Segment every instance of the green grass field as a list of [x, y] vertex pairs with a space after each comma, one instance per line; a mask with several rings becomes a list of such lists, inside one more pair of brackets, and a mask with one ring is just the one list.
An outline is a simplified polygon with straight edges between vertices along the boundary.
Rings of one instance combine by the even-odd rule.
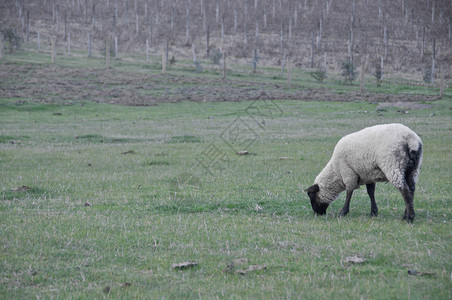
[[[442, 100], [433, 102], [434, 107], [414, 110], [407, 114], [390, 107], [378, 113], [375, 104], [364, 102], [341, 103], [290, 101], [285, 100], [252, 102], [165, 103], [148, 107], [134, 107], [93, 103], [89, 101], [40, 103], [28, 99], [0, 98], [0, 299], [60, 298], [148, 298], [192, 298], [415, 299], [452, 299], [452, 193], [451, 180], [452, 152], [452, 100], [450, 94]], [[424, 158], [415, 199], [416, 218], [413, 226], [402, 221], [404, 202], [399, 192], [389, 184], [377, 184], [376, 196], [380, 216], [370, 218], [370, 203], [364, 187], [354, 193], [349, 216], [338, 218], [345, 194], [331, 205], [326, 216], [315, 216], [304, 191], [327, 162], [337, 141], [344, 135], [371, 125], [391, 122], [401, 122], [418, 133], [424, 144]], [[194, 260], [199, 265], [185, 270], [174, 270], [171, 264]], [[347, 258], [355, 255], [364, 258], [365, 262], [357, 264], [347, 262]], [[250, 155], [236, 155], [241, 150], [249, 151]]]

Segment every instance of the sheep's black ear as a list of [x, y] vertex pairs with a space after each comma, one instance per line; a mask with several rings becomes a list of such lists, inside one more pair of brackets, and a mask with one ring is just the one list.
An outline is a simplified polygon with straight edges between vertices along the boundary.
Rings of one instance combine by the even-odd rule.
[[315, 193], [319, 191], [319, 187], [318, 184], [315, 184], [309, 187], [309, 188], [305, 190], [305, 192], [310, 193]]

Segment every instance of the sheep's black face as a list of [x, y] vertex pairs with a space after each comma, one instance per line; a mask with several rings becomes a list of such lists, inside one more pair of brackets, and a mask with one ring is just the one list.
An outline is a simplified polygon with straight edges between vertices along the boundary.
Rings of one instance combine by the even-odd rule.
[[314, 184], [306, 190], [310, 198], [311, 204], [312, 207], [314, 212], [319, 215], [323, 215], [325, 214], [328, 207], [328, 204], [323, 203], [319, 203], [318, 194], [319, 190], [319, 186], [316, 184]]
[[314, 211], [317, 215], [323, 215], [325, 214], [328, 207], [328, 204], [321, 203], [319, 204], [316, 202], [311, 198], [311, 205]]

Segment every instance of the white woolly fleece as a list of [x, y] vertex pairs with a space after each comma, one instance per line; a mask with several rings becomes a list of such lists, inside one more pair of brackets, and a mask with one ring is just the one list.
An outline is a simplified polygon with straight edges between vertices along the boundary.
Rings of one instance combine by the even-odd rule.
[[[407, 127], [401, 124], [394, 123], [369, 127], [343, 137], [337, 144], [329, 162], [316, 178], [314, 182], [319, 185], [319, 200], [325, 203], [330, 203], [336, 199], [342, 190], [352, 190], [356, 189], [361, 185], [377, 182], [389, 182], [399, 189], [406, 185], [404, 175], [409, 158], [407, 152], [407, 148], [412, 151], [417, 151], [421, 147], [422, 142], [418, 135]], [[417, 170], [414, 171], [414, 177], [417, 181], [417, 178], [422, 159], [421, 155]]]

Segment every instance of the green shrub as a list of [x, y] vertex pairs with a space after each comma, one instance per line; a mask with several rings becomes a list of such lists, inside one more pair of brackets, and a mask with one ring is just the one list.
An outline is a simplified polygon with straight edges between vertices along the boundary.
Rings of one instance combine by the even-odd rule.
[[355, 70], [353, 62], [349, 61], [345, 61], [347, 62], [343, 62], [342, 65], [341, 70], [342, 68], [342, 72], [341, 74], [344, 79], [345, 82], [349, 84], [353, 84], [352, 83], [356, 78], [358, 74], [357, 70], [356, 72]]
[[2, 31], [3, 33], [5, 44], [5, 46], [8, 45], [9, 52], [12, 53], [16, 50], [20, 48], [20, 46], [21, 38], [17, 35], [16, 35], [12, 29], [8, 28], [7, 28]]
[[376, 79], [377, 83], [378, 88], [379, 87], [381, 86], [382, 76], [383, 75], [382, 72], [381, 66], [382, 65], [378, 64], [377, 63], [376, 68], [374, 75]]
[[211, 60], [213, 64], [218, 65], [220, 64], [220, 61], [222, 57], [222, 52], [219, 50], [215, 50], [211, 56]]
[[[110, 41], [109, 51], [110, 53], [110, 57], [116, 57], [115, 49], [115, 45], [114, 41]], [[100, 49], [100, 54], [101, 52], [102, 56], [106, 56], [106, 43], [102, 43], [102, 45]]]
[[201, 62], [196, 61], [194, 62], [195, 68], [195, 72], [197, 73], [201, 73], [203, 72], [203, 68]]
[[424, 82], [429, 84], [432, 83], [433, 79], [431, 69], [426, 69], [423, 74], [423, 80]]
[[174, 56], [173, 55], [169, 61], [171, 67], [172, 66], [176, 63], [176, 60]]
[[324, 68], [320, 68], [315, 71], [309, 73], [311, 77], [313, 77], [317, 82], [322, 83], [323, 83], [324, 79], [328, 78], [327, 77], [327, 74], [325, 69]]

